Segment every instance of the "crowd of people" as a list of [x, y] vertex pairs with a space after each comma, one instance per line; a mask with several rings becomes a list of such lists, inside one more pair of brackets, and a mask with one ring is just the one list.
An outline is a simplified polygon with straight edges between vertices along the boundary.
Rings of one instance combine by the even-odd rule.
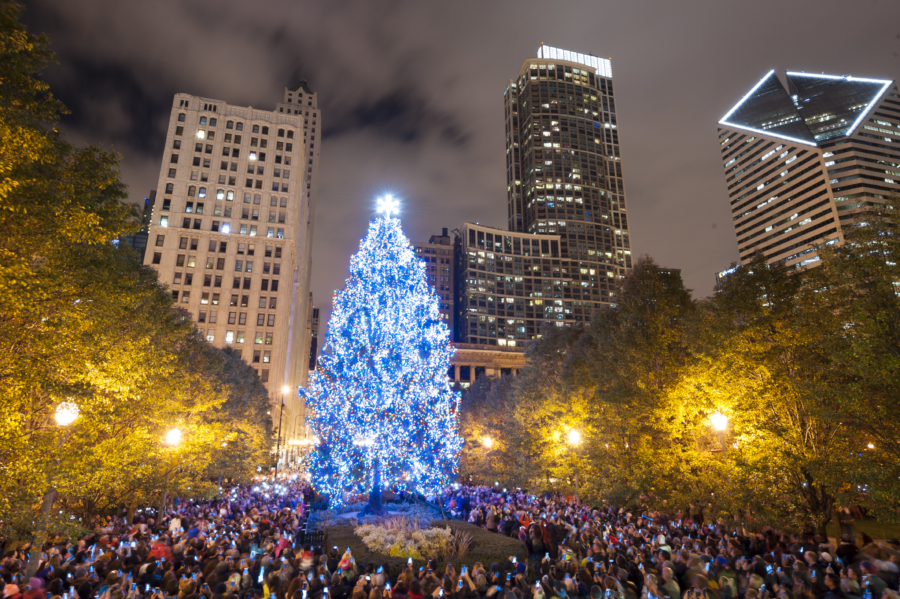
[[278, 490], [266, 482], [250, 487], [235, 487], [213, 502], [183, 502], [158, 519], [154, 510], [140, 511], [131, 523], [114, 516], [82, 539], [49, 541], [34, 575], [26, 579], [27, 551], [16, 547], [6, 548], [0, 565], [0, 590], [4, 599], [438, 599], [898, 599], [900, 543], [893, 541], [875, 543], [866, 537], [858, 544], [846, 536], [836, 544], [814, 535], [785, 534], [769, 529], [753, 533], [716, 523], [702, 524], [683, 514], [633, 513], [621, 509], [593, 508], [570, 497], [477, 487], [450, 488], [440, 499], [444, 509], [487, 530], [522, 540], [529, 559], [513, 556], [488, 564], [467, 562], [464, 555], [458, 564], [408, 561], [402, 569], [385, 563], [358, 563], [349, 548], [309, 546], [299, 538], [312, 492], [306, 485], [286, 483]]

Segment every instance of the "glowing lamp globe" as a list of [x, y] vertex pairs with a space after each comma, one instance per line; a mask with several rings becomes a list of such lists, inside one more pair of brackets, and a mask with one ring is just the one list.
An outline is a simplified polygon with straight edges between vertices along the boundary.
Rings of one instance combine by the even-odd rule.
[[571, 445], [576, 445], [580, 444], [581, 440], [581, 435], [579, 431], [573, 429], [568, 432], [568, 443]]
[[170, 445], [174, 446], [179, 444], [181, 440], [182, 434], [180, 430], [176, 428], [174, 428], [167, 432], [166, 437], [166, 443]]
[[728, 418], [723, 414], [716, 412], [711, 417], [711, 423], [714, 429], [718, 431], [723, 431], [727, 428], [728, 424]]
[[69, 402], [62, 402], [57, 407], [54, 416], [56, 423], [61, 426], [67, 426], [76, 420], [79, 414], [79, 410], [76, 404]]
[[493, 446], [493, 441], [491, 437], [485, 437], [482, 442], [484, 446], [485, 447], [489, 449]]

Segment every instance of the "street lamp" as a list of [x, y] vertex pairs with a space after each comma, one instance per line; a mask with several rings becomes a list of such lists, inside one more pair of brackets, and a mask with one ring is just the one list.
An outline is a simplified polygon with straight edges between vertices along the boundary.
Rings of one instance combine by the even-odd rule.
[[79, 414], [79, 410], [76, 404], [69, 402], [62, 402], [57, 407], [54, 416], [54, 418], [58, 425], [63, 426], [67, 426], [75, 421]]
[[[164, 516], [166, 509], [166, 504], [171, 472], [175, 466], [176, 455], [173, 450], [170, 455], [170, 460], [169, 467], [166, 471], [166, 480], [161, 499], [159, 511], [159, 520]], [[182, 437], [181, 431], [177, 428], [173, 428], [166, 433], [165, 438], [165, 443], [173, 448], [180, 444]]]
[[176, 446], [180, 443], [182, 435], [181, 431], [177, 428], [173, 428], [167, 432], [166, 437], [166, 443], [171, 446]]
[[285, 406], [285, 397], [290, 391], [290, 387], [286, 385], [282, 387], [282, 396], [277, 437], [276, 460], [275, 466], [274, 479], [277, 483], [278, 464], [280, 457], [280, 442], [282, 423], [284, 404]]
[[490, 452], [493, 446], [493, 440], [490, 436], [483, 437], [482, 443], [485, 449], [485, 463], [486, 471], [490, 473]]
[[[54, 462], [54, 467], [49, 470], [47, 476], [47, 489], [42, 500], [40, 516], [32, 545], [26, 572], [26, 578], [29, 579], [34, 576], [38, 568], [42, 551], [46, 538], [46, 526], [52, 509], [56, 491], [53, 484], [54, 475], [58, 461], [58, 457]], [[79, 407], [73, 402], [62, 402], [55, 408], [54, 419], [59, 427], [66, 427], [74, 422], [79, 417]], [[57, 450], [61, 449], [71, 432], [67, 431], [64, 435], [59, 436], [57, 442]]]
[[728, 425], [728, 418], [723, 414], [718, 411], [711, 415], [710, 420], [713, 428], [716, 430], [723, 457], [726, 455], [725, 435]]
[[574, 448], [573, 455], [575, 463], [575, 469], [574, 478], [576, 490], [576, 495], [579, 488], [577, 456], [578, 447], [580, 446], [582, 439], [580, 432], [575, 429], [570, 429], [567, 436], [568, 444]]

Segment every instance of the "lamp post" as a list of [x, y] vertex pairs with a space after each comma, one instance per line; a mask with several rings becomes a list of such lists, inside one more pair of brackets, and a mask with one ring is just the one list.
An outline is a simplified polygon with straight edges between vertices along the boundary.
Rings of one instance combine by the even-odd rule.
[[728, 425], [728, 420], [726, 416], [719, 412], [712, 414], [710, 418], [712, 426], [716, 430], [723, 458], [726, 454], [725, 433]]
[[491, 437], [483, 437], [482, 443], [485, 449], [485, 466], [488, 473], [490, 472], [490, 452], [493, 445], [493, 441]]
[[280, 442], [283, 413], [285, 402], [285, 397], [290, 390], [290, 389], [286, 384], [282, 389], [282, 397], [278, 428], [277, 438], [276, 459], [274, 477], [274, 481], [277, 482], [278, 464], [280, 456]]
[[[53, 484], [56, 466], [58, 465], [58, 457], [54, 462], [54, 467], [49, 470], [47, 477], [47, 490], [43, 496], [39, 518], [30, 552], [25, 578], [30, 579], [37, 571], [40, 562], [40, 558], [47, 534], [46, 529], [54, 501], [56, 491]], [[58, 404], [54, 414], [54, 419], [57, 425], [62, 428], [71, 424], [78, 418], [79, 412], [77, 405], [72, 402], [63, 402]], [[59, 436], [56, 447], [58, 451], [65, 443], [72, 430], [67, 430], [64, 435]]]
[[[166, 504], [171, 472], [174, 468], [175, 464], [175, 452], [171, 451], [169, 467], [166, 472], [166, 482], [162, 494], [159, 512], [159, 521], [165, 515], [166, 509]], [[165, 443], [173, 448], [180, 444], [182, 434], [179, 428], [174, 428], [166, 432]]]
[[573, 460], [575, 463], [575, 472], [574, 476], [576, 491], [576, 497], [579, 489], [577, 453], [578, 449], [580, 446], [582, 439], [580, 432], [575, 429], [571, 429], [568, 434], [567, 439], [569, 445], [573, 447]]

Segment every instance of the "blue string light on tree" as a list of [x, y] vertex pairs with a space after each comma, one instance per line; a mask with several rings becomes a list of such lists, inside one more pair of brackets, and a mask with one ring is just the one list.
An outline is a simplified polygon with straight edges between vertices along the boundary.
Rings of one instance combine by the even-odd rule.
[[380, 511], [381, 485], [414, 489], [427, 494], [439, 490], [455, 476], [462, 441], [458, 433], [459, 394], [451, 389], [448, 370], [454, 349], [450, 342], [450, 331], [439, 313], [439, 299], [427, 282], [425, 263], [417, 258], [394, 213], [399, 212], [399, 203], [390, 196], [378, 200], [380, 216], [371, 222], [358, 252], [351, 258], [350, 276], [335, 297], [323, 351], [304, 397], [312, 412], [309, 423], [320, 443], [311, 457], [311, 478], [318, 491], [328, 495], [332, 504], [340, 503], [344, 492], [370, 492], [370, 510]]

